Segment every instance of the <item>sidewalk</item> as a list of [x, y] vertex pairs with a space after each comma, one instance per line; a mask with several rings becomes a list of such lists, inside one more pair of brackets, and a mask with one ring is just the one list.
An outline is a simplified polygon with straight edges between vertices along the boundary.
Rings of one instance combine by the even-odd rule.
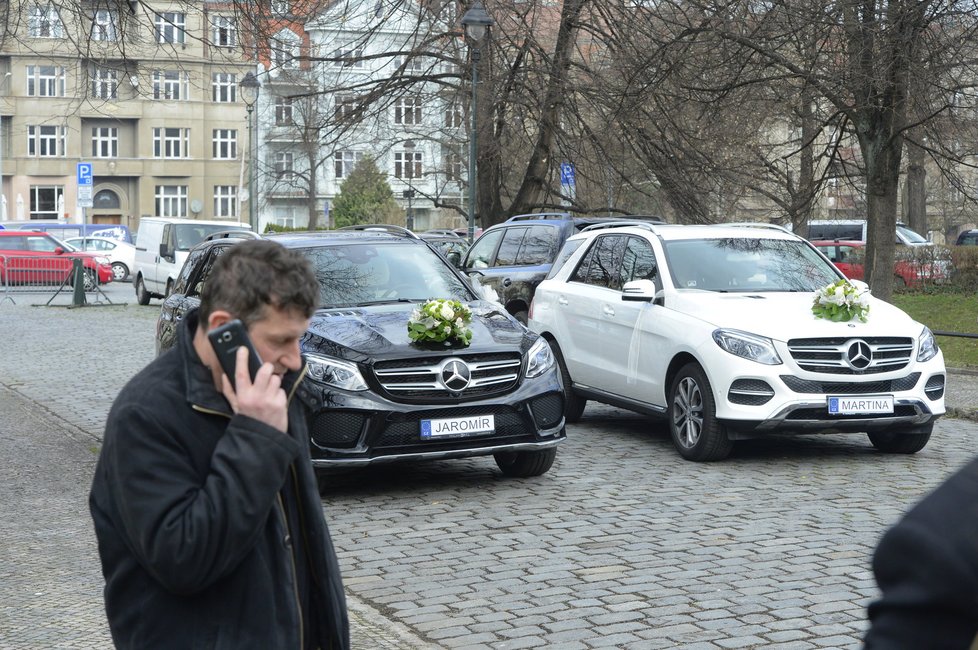
[[947, 375], [945, 401], [949, 417], [955, 417], [978, 421], [978, 370], [972, 369], [961, 369], [947, 368]]

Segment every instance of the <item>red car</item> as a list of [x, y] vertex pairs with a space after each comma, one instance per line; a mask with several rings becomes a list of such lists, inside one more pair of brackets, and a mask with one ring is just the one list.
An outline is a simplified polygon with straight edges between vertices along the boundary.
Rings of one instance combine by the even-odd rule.
[[[851, 279], [864, 280], [864, 271], [865, 241], [839, 241], [811, 241], [845, 276]], [[923, 282], [934, 283], [941, 283], [947, 280], [947, 267], [939, 261], [923, 263], [905, 259], [897, 259], [894, 268], [894, 280], [897, 286], [919, 288]]]
[[86, 290], [93, 290], [97, 283], [102, 284], [112, 282], [113, 273], [110, 261], [102, 255], [77, 251], [46, 233], [40, 232], [4, 230], [0, 232], [0, 283], [8, 285], [22, 284], [35, 285], [59, 285], [67, 279], [72, 284], [71, 274], [75, 258], [81, 259], [84, 267], [84, 284]]

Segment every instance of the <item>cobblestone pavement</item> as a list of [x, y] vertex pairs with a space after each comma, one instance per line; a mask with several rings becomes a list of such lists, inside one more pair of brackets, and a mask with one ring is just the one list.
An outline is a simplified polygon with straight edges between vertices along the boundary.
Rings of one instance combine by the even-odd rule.
[[[332, 477], [324, 504], [345, 575], [356, 648], [637, 648], [857, 648], [865, 626], [865, 606], [876, 594], [868, 559], [880, 534], [911, 505], [973, 456], [978, 424], [966, 418], [942, 418], [928, 447], [911, 457], [875, 453], [865, 436], [809, 436], [738, 443], [730, 460], [698, 465], [680, 460], [662, 425], [613, 408], [588, 406], [583, 423], [571, 426], [554, 468], [545, 476], [526, 480], [504, 479], [487, 458], [404, 465], [340, 474]], [[153, 326], [159, 303], [74, 309], [30, 307], [0, 303], [0, 444], [6, 460], [0, 467], [0, 540], [0, 646], [7, 648], [101, 648], [109, 645], [100, 596], [101, 580], [85, 500], [106, 410], [121, 384], [152, 357]], [[947, 399], [958, 415], [978, 412], [978, 376], [951, 373]], [[131, 301], [131, 288], [110, 286], [109, 299]]]

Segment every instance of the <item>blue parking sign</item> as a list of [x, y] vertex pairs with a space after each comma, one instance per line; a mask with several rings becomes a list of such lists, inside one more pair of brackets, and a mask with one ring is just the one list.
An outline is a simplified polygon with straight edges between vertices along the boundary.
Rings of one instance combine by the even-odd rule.
[[77, 181], [79, 186], [89, 186], [93, 185], [92, 163], [87, 163], [81, 162], [77, 164]]
[[572, 162], [563, 162], [560, 166], [561, 185], [564, 185], [574, 187], [576, 183], [575, 174], [575, 168]]

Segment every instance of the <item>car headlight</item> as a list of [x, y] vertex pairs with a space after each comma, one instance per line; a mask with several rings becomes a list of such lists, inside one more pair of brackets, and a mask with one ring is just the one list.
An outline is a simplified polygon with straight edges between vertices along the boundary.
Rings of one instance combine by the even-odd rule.
[[718, 329], [713, 332], [713, 338], [719, 347], [731, 354], [766, 365], [778, 365], [782, 363], [771, 339], [736, 330], [724, 329]]
[[924, 362], [928, 361], [936, 356], [939, 350], [936, 339], [932, 332], [928, 327], [924, 326], [923, 330], [918, 338], [918, 347], [917, 362]]
[[98, 256], [96, 258], [95, 256], [95, 260], [98, 264], [105, 265], [110, 265], [111, 263], [108, 257]]
[[526, 377], [531, 378], [539, 376], [554, 366], [555, 360], [551, 348], [545, 339], [541, 337], [533, 344], [527, 354]]
[[356, 364], [338, 359], [312, 354], [306, 354], [306, 359], [308, 367], [308, 374], [313, 380], [339, 389], [351, 391], [363, 391], [368, 389], [365, 381]]

